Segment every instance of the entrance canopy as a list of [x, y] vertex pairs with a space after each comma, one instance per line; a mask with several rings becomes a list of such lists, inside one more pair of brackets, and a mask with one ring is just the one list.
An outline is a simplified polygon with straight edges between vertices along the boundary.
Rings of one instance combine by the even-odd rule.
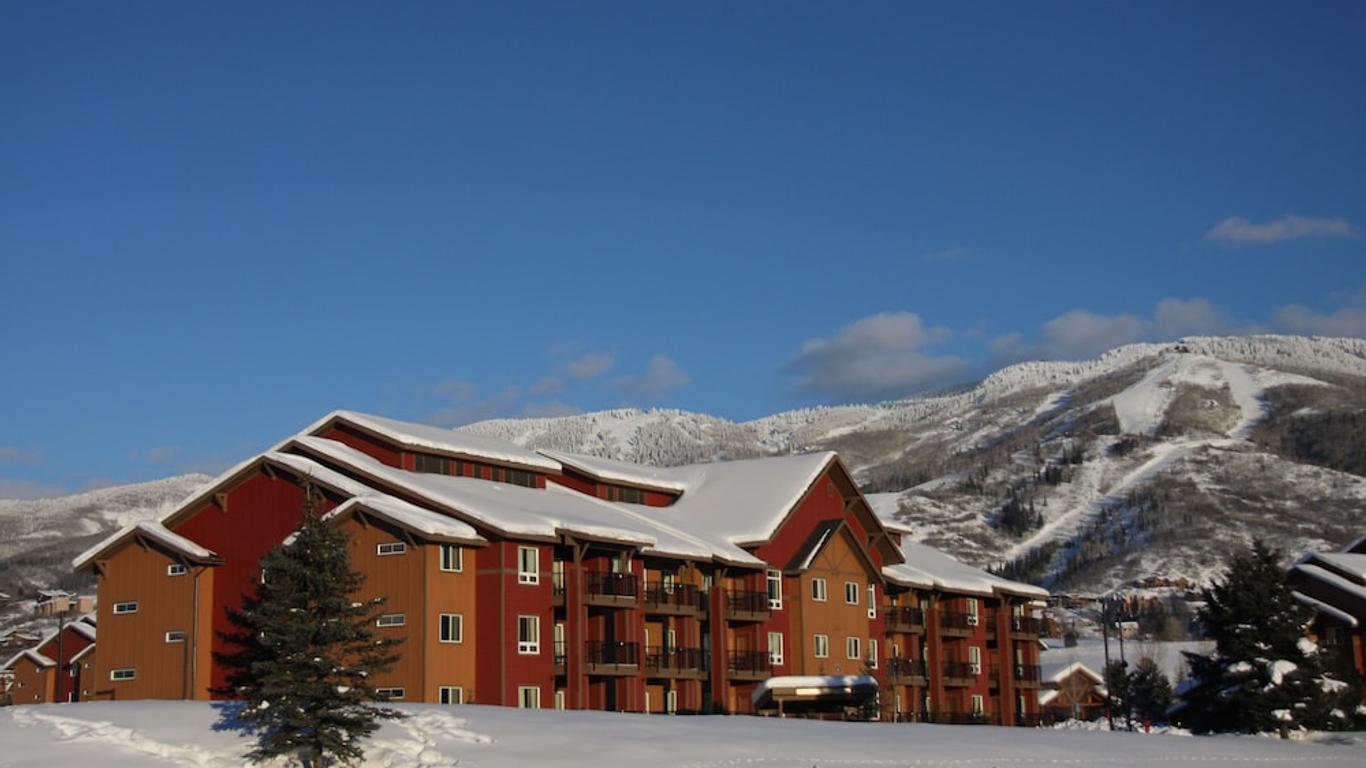
[[842, 712], [847, 708], [863, 705], [876, 697], [879, 690], [879, 683], [874, 677], [862, 675], [858, 676], [780, 676], [767, 679], [758, 686], [752, 695], [755, 712], [801, 713]]

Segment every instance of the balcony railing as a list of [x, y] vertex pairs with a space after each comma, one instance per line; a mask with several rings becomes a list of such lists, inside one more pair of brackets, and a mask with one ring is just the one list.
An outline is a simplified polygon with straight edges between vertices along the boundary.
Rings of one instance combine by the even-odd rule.
[[567, 654], [566, 641], [561, 640], [553, 642], [553, 666], [560, 668], [566, 667], [567, 662]]
[[976, 627], [978, 622], [976, 616], [972, 614], [945, 611], [941, 614], [940, 621], [940, 626], [942, 630], [961, 631], [971, 631]]
[[[589, 641], [584, 644], [586, 668], [589, 674], [634, 673], [640, 662], [640, 644], [635, 642], [613, 641]], [[631, 669], [621, 669], [627, 666]]]
[[1037, 635], [1041, 632], [1042, 623], [1040, 619], [1032, 617], [1016, 616], [1011, 616], [1011, 633]]
[[665, 584], [661, 582], [647, 582], [644, 593], [645, 610], [657, 613], [690, 614], [698, 612], [703, 607], [702, 594], [696, 586], [685, 584]]
[[927, 674], [927, 668], [924, 660], [913, 660], [897, 657], [892, 657], [886, 660], [886, 673], [889, 680], [894, 680], [910, 678], [925, 678]]
[[771, 674], [771, 658], [769, 653], [765, 651], [730, 651], [728, 657], [728, 671], [732, 676], [755, 677], [765, 677]]
[[1014, 668], [1015, 679], [1020, 682], [1029, 682], [1036, 683], [1040, 681], [1041, 677], [1041, 669], [1039, 665], [1024, 665], [1016, 664]]
[[1014, 725], [1022, 727], [1039, 727], [1043, 722], [1042, 716], [1038, 713], [1016, 713]]
[[898, 606], [887, 606], [883, 607], [887, 632], [908, 632], [921, 630], [924, 626], [924, 612], [921, 608]]
[[597, 571], [586, 571], [584, 575], [585, 592], [588, 597], [626, 598], [634, 599], [638, 593], [636, 576], [629, 573], [617, 573]]
[[766, 592], [743, 590], [731, 590], [726, 593], [727, 601], [727, 618], [743, 620], [763, 620], [769, 617], [771, 610], [768, 596]]
[[683, 648], [679, 647], [667, 648], [659, 646], [650, 646], [646, 648], [645, 661], [646, 672], [657, 674], [675, 672], [700, 672], [706, 668], [705, 660], [701, 648]]
[[980, 673], [980, 665], [975, 665], [969, 662], [951, 661], [942, 662], [942, 671], [945, 678], [958, 679], [976, 678]]
[[920, 717], [923, 722], [943, 724], [958, 724], [962, 725], [973, 724], [995, 724], [998, 720], [993, 716], [985, 713], [963, 712], [934, 712], [932, 713], [925, 713]]

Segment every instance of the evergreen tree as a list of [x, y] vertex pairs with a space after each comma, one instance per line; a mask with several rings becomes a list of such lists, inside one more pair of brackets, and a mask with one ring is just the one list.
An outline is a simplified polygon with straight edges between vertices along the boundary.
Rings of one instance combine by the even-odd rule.
[[1103, 675], [1108, 693], [1111, 718], [1124, 718], [1126, 727], [1130, 724], [1132, 709], [1132, 699], [1130, 687], [1131, 679], [1124, 662], [1119, 660], [1113, 660], [1106, 667]]
[[399, 657], [392, 649], [398, 640], [378, 639], [372, 629], [381, 598], [362, 603], [353, 600], [365, 577], [350, 568], [347, 535], [338, 527], [324, 522], [316, 512], [319, 495], [308, 485], [302, 525], [292, 538], [268, 553], [261, 562], [263, 576], [254, 596], [245, 597], [241, 610], [228, 612], [235, 631], [221, 635], [239, 650], [217, 657], [229, 670], [229, 691], [246, 702], [236, 715], [258, 739], [247, 757], [256, 763], [280, 755], [300, 754], [305, 765], [320, 768], [328, 756], [346, 764], [364, 757], [360, 741], [378, 728], [378, 719], [402, 717], [399, 711], [372, 704], [379, 700], [371, 683], [372, 675], [390, 669]]
[[1185, 703], [1180, 719], [1198, 732], [1262, 732], [1303, 728], [1324, 730], [1351, 727], [1350, 715], [1355, 709], [1355, 691], [1303, 635], [1303, 629], [1311, 617], [1310, 609], [1293, 599], [1278, 552], [1257, 539], [1250, 550], [1234, 555], [1222, 580], [1202, 591], [1205, 604], [1198, 612], [1199, 621], [1217, 648], [1209, 655], [1186, 653], [1192, 673], [1181, 693]]
[[1171, 685], [1165, 674], [1153, 660], [1145, 657], [1139, 661], [1134, 671], [1129, 674], [1128, 687], [1130, 710], [1134, 716], [1147, 723], [1166, 721], [1166, 711], [1171, 707]]

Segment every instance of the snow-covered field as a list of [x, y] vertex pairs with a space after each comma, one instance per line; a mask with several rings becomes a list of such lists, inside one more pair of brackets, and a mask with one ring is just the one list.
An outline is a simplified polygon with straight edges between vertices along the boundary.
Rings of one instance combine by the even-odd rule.
[[[789, 768], [887, 766], [972, 766], [1004, 768], [1016, 766], [1200, 766], [1215, 764], [1278, 766], [1362, 766], [1361, 746], [1313, 744], [1256, 737], [1203, 737], [967, 726], [843, 723], [739, 717], [664, 717], [591, 712], [528, 711], [495, 707], [444, 707], [412, 705], [409, 719], [385, 725], [367, 747], [367, 766], [523, 767], [528, 766], [653, 766]], [[211, 704], [190, 702], [131, 702], [10, 707], [0, 710], [0, 768], [77, 765], [116, 768], [170, 765], [210, 768], [240, 765], [249, 740], [234, 731], [214, 728], [218, 712]]]

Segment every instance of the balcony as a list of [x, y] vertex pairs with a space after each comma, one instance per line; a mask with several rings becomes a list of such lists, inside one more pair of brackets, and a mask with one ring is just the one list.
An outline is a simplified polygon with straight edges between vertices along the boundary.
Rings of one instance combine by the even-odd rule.
[[742, 590], [731, 590], [726, 593], [727, 602], [725, 618], [730, 621], [763, 621], [770, 618], [771, 612], [768, 596], [766, 592]]
[[972, 635], [978, 625], [978, 616], [971, 614], [944, 611], [940, 617], [940, 634], [947, 636], [953, 636], [968, 637]]
[[1036, 688], [1040, 687], [1041, 675], [1041, 670], [1039, 665], [1022, 665], [1016, 664], [1014, 668], [1015, 682], [1018, 687], [1025, 688]]
[[565, 641], [555, 641], [553, 644], [553, 665], [555, 674], [566, 675], [567, 665], [567, 650]]
[[[765, 651], [731, 651], [728, 656], [727, 674], [730, 678], [740, 680], [762, 680], [771, 676], [771, 663], [770, 654]], [[766, 606], [767, 596], [764, 594]]]
[[981, 672], [981, 666], [967, 662], [949, 661], [943, 663], [941, 669], [944, 679], [944, 684], [948, 686], [963, 686], [972, 685]]
[[629, 676], [639, 673], [640, 657], [640, 647], [638, 643], [618, 641], [589, 641], [584, 644], [585, 656], [585, 671], [590, 675], [620, 675]]
[[888, 683], [894, 685], [925, 685], [927, 674], [926, 663], [922, 660], [913, 660], [897, 657], [892, 657], [886, 660], [886, 674]]
[[913, 607], [887, 606], [883, 609], [885, 620], [885, 628], [888, 633], [915, 633], [924, 631], [924, 613], [922, 609]]
[[1012, 616], [1011, 619], [1010, 631], [1012, 636], [1018, 639], [1032, 639], [1037, 638], [1042, 628], [1042, 621], [1038, 618], [1019, 616]]
[[921, 717], [922, 722], [942, 724], [970, 725], [975, 724], [996, 724], [997, 720], [994, 716], [977, 712], [936, 712], [934, 713], [926, 713]]
[[648, 582], [645, 587], [644, 596], [644, 610], [650, 614], [684, 616], [697, 616], [702, 613], [703, 603], [703, 595], [695, 586], [683, 584], [664, 584], [660, 582]]
[[637, 579], [633, 574], [595, 571], [585, 571], [584, 578], [585, 603], [588, 605], [606, 607], [634, 607], [637, 603], [638, 588]]
[[705, 675], [706, 667], [705, 658], [700, 648], [667, 648], [659, 646], [646, 647], [645, 662], [646, 675], [654, 677], [678, 677], [701, 678]]

